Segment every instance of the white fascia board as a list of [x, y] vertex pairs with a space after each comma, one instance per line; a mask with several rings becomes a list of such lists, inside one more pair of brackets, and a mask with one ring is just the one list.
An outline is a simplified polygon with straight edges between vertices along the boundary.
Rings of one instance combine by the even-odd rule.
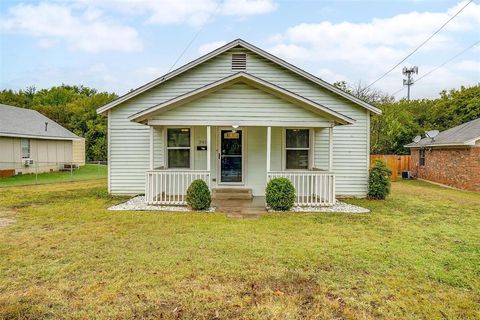
[[5, 133], [0, 133], [0, 137], [6, 137], [25, 138], [33, 139], [48, 140], [64, 140], [68, 141], [79, 140], [83, 139], [81, 137], [73, 138], [49, 136], [28, 135], [23, 134]]
[[242, 46], [263, 57], [278, 64], [291, 71], [315, 83], [326, 89], [339, 95], [367, 109], [376, 114], [382, 114], [381, 110], [366, 102], [344, 91], [321, 79], [289, 63], [284, 60], [273, 55], [241, 39], [237, 39], [213, 51], [194, 60], [189, 63], [150, 82], [118, 98], [106, 105], [97, 109], [97, 114], [103, 114], [108, 110], [121, 103], [135, 96], [148, 90], [153, 87], [210, 59], [237, 46]]

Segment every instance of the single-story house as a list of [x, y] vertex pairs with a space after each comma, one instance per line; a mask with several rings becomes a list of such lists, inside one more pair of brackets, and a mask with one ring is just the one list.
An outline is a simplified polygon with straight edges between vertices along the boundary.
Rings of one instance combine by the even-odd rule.
[[274, 177], [286, 177], [292, 181], [297, 191], [297, 205], [328, 205], [334, 202], [336, 196], [366, 197], [368, 183], [370, 138], [370, 116], [380, 114], [380, 110], [299, 68], [241, 39], [237, 39], [122, 96], [96, 111], [108, 117], [108, 190], [114, 194], [145, 194], [149, 204], [185, 204], [185, 190], [194, 179], [203, 179], [216, 192], [246, 191], [254, 196], [263, 196], [267, 182]]
[[57, 123], [34, 110], [0, 104], [0, 176], [9, 176], [21, 173], [26, 173], [55, 171], [72, 165], [77, 166], [85, 165], [85, 140], [71, 132]]
[[411, 149], [411, 172], [414, 177], [462, 189], [474, 191], [480, 191], [480, 118], [441, 132], [434, 138], [424, 138], [416, 143], [414, 142], [404, 146]]

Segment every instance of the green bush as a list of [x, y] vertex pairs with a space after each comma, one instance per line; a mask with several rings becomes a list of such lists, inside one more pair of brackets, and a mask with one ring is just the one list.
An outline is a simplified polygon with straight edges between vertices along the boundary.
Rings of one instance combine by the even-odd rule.
[[390, 182], [389, 178], [391, 174], [391, 170], [387, 167], [385, 162], [381, 160], [376, 160], [374, 166], [371, 168], [369, 176], [368, 194], [368, 198], [371, 199], [384, 200], [390, 192]]
[[295, 198], [295, 189], [293, 185], [289, 179], [285, 178], [276, 178], [269, 181], [267, 185], [265, 193], [266, 195], [266, 202], [269, 207], [274, 210], [285, 211], [289, 210], [293, 207]]
[[202, 179], [198, 179], [193, 181], [187, 190], [186, 199], [188, 206], [194, 210], [204, 210], [210, 208], [211, 200], [211, 194], [209, 189], [206, 183]]

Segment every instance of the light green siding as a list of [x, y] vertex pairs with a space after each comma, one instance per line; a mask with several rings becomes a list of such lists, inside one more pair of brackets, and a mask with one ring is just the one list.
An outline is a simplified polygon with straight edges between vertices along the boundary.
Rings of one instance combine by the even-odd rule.
[[164, 135], [163, 128], [161, 127], [153, 127], [154, 129], [154, 161], [154, 168], [164, 167], [165, 166], [164, 159], [164, 152], [165, 154], [164, 145]]
[[[232, 74], [230, 66], [232, 52], [244, 51], [244, 49], [232, 49], [169, 80], [125, 102], [111, 110], [110, 129], [111, 154], [110, 159], [110, 190], [114, 193], [143, 193], [145, 173], [149, 166], [149, 130], [147, 126], [129, 122], [128, 117], [147, 108], [188, 92]], [[367, 189], [369, 141], [368, 132], [369, 112], [363, 108], [274, 63], [248, 51], [246, 72], [314, 101], [356, 120], [353, 125], [340, 126], [334, 127], [334, 151], [333, 162], [337, 185], [336, 194], [350, 196], [365, 196]], [[317, 129], [316, 136], [322, 139], [315, 146], [315, 164], [323, 167], [328, 156], [320, 152], [326, 148], [324, 142], [328, 142], [328, 136], [325, 129]], [[268, 108], [270, 116], [286, 106], [281, 102], [277, 106], [271, 104], [272, 98], [265, 105], [258, 101], [245, 100], [238, 108], [248, 108], [251, 103], [259, 102], [255, 108]], [[281, 157], [272, 158], [272, 167], [281, 164]], [[177, 115], [182, 119], [194, 114], [177, 111]], [[271, 152], [278, 154], [278, 139]], [[207, 118], [207, 112], [200, 115]], [[196, 102], [201, 108], [201, 100]], [[169, 116], [174, 115], [173, 109]], [[258, 111], [260, 115], [264, 111]]]
[[328, 125], [328, 120], [310, 111], [255, 88], [245, 84], [237, 83], [194, 101], [185, 105], [180, 106], [154, 117], [154, 119], [171, 120], [216, 120], [233, 121], [237, 120], [254, 121], [295, 121], [302, 122], [315, 121], [322, 122]]
[[193, 169], [198, 170], [207, 170], [207, 151], [196, 150], [198, 146], [207, 146], [207, 131], [206, 127], [194, 127], [193, 130], [194, 135], [193, 138], [193, 148], [194, 164]]
[[248, 127], [247, 130], [246, 162], [246, 185], [251, 188], [254, 196], [264, 195], [265, 185], [266, 187], [266, 143], [267, 131], [265, 127]]
[[272, 127], [271, 132], [271, 160], [270, 162], [272, 171], [279, 171], [283, 170], [284, 166], [284, 162], [282, 153], [283, 151], [283, 128], [279, 127]]
[[324, 170], [329, 170], [328, 165], [329, 167], [329, 128], [316, 128], [314, 131], [314, 167]]

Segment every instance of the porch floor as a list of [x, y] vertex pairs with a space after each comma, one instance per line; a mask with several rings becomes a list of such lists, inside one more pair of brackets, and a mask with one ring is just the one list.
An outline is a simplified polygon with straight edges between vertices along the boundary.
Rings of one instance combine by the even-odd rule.
[[249, 218], [254, 219], [259, 218], [261, 214], [266, 213], [265, 204], [265, 197], [255, 196], [251, 199], [246, 200], [234, 199], [214, 199], [212, 202], [212, 206], [216, 207], [215, 211], [218, 212], [226, 213], [227, 217], [232, 218]]

